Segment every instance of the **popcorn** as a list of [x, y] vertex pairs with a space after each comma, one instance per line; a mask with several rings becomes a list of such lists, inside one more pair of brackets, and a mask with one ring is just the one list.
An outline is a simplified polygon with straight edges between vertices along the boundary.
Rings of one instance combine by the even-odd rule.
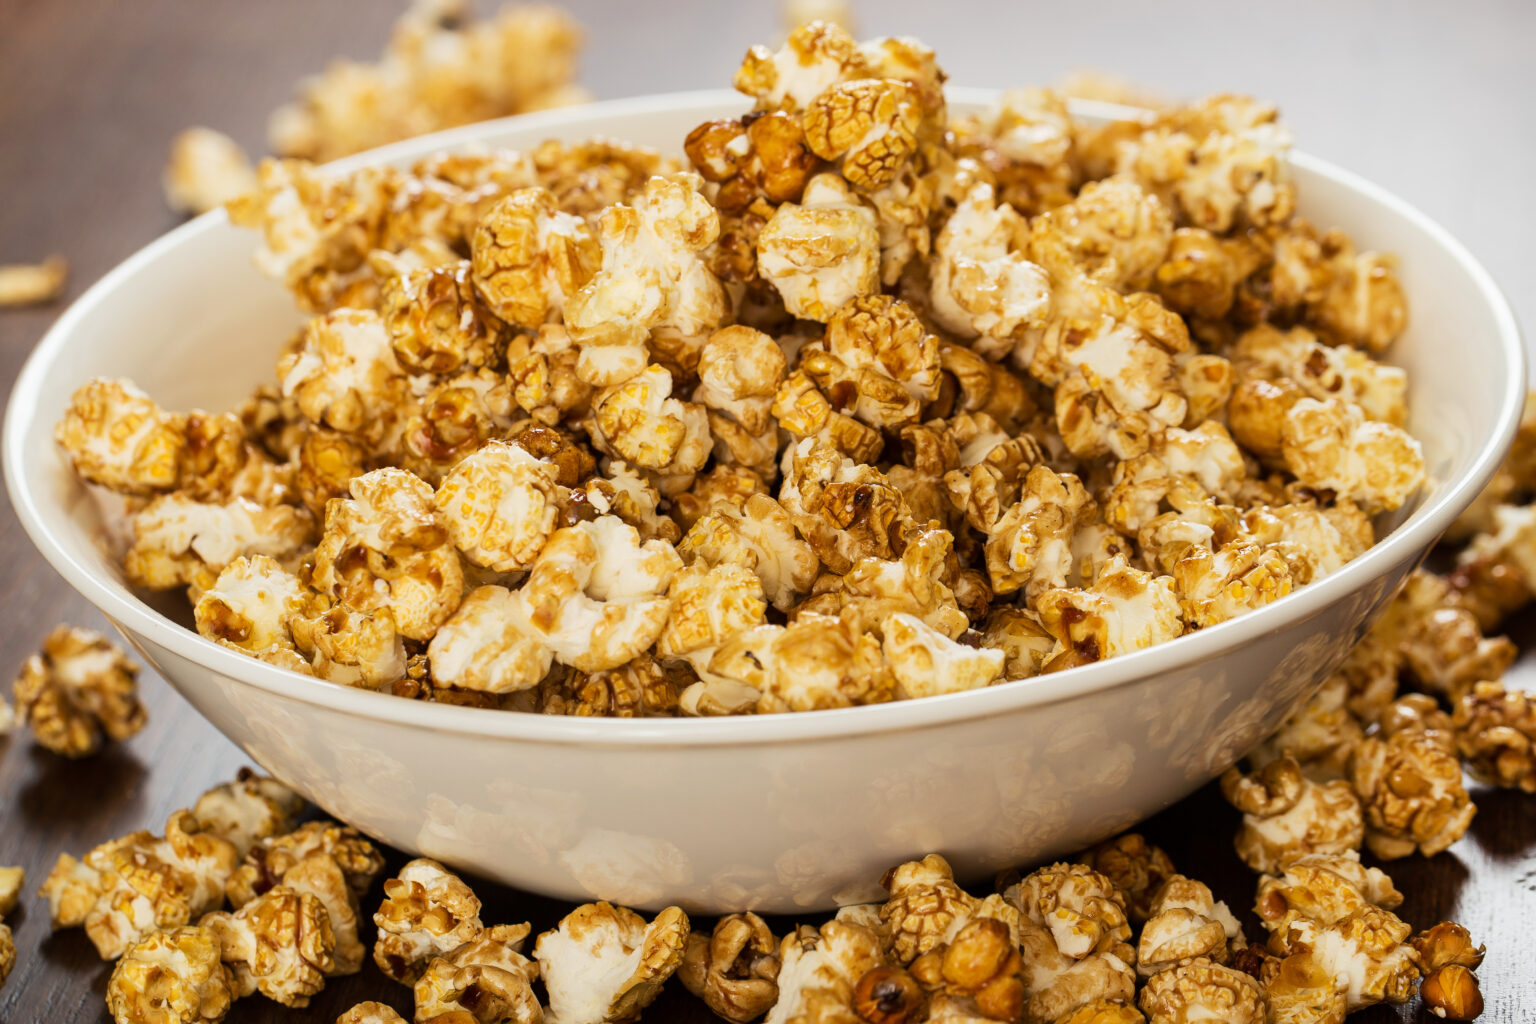
[[1090, 587], [1045, 590], [1035, 599], [1043, 627], [1057, 640], [1057, 650], [1048, 666], [1067, 667], [1071, 664], [1093, 662], [1131, 650], [1141, 649], [1180, 635], [1184, 631], [1174, 586], [1168, 577], [1156, 577], [1131, 567], [1122, 556], [1112, 556]]
[[1282, 452], [1287, 468], [1308, 488], [1333, 490], [1339, 497], [1352, 499], [1368, 511], [1394, 510], [1407, 501], [1425, 480], [1424, 458], [1418, 442], [1390, 424], [1367, 420], [1359, 407], [1333, 398], [1323, 402], [1303, 397], [1294, 403], [1285, 415], [1282, 428]]
[[712, 450], [709, 421], [705, 407], [670, 397], [674, 385], [670, 372], [653, 363], [628, 380], [599, 392], [594, 400], [595, 446], [637, 467], [667, 476], [689, 476], [702, 469]]
[[1536, 588], [1536, 504], [1523, 506], [1500, 505], [1493, 511], [1494, 529], [1477, 536], [1458, 556], [1456, 569], [1448, 581], [1458, 603], [1473, 614], [1483, 629], [1492, 629], [1508, 615], [1530, 603]]
[[1358, 405], [1368, 418], [1403, 427], [1407, 418], [1407, 372], [1378, 362], [1364, 352], [1347, 346], [1326, 346], [1310, 331], [1299, 326], [1285, 333], [1266, 323], [1241, 335], [1230, 352], [1240, 371], [1270, 379], [1285, 378], [1300, 386], [1307, 396], [1322, 402], [1334, 397]]
[[1483, 681], [1477, 683], [1457, 701], [1452, 722], [1456, 735], [1458, 750], [1465, 766], [1475, 779], [1488, 784], [1536, 792], [1536, 708], [1527, 692], [1506, 690], [1498, 681]]
[[1077, 477], [1071, 474], [1059, 475], [1044, 465], [1032, 467], [1024, 478], [1018, 501], [1001, 514], [989, 532], [985, 550], [988, 575], [994, 591], [1001, 595], [1024, 589], [1027, 595], [1038, 599], [1046, 591], [1064, 586], [1073, 568], [1072, 538], [1077, 528], [1093, 509], [1093, 501]]
[[1288, 952], [1293, 923], [1306, 920], [1321, 926], [1332, 925], [1369, 906], [1393, 911], [1404, 899], [1381, 869], [1363, 866], [1355, 850], [1333, 854], [1325, 853], [1307, 854], [1289, 859], [1276, 873], [1263, 875], [1258, 886], [1255, 908], [1264, 927], [1270, 932], [1272, 945], [1277, 952]]
[[559, 513], [560, 495], [557, 472], [552, 465], [537, 458], [519, 445], [490, 441], [456, 464], [437, 488], [433, 501], [445, 524], [449, 538], [469, 561], [501, 574], [529, 568], [555, 528]]
[[906, 965], [935, 948], [949, 933], [952, 926], [971, 917], [979, 903], [955, 883], [952, 870], [946, 860], [938, 854], [931, 854], [920, 860], [893, 867], [880, 881], [890, 895], [880, 909], [879, 919], [889, 933], [893, 953], [898, 963]]
[[497, 925], [480, 932], [476, 937], [433, 959], [413, 986], [418, 1020], [452, 1020], [459, 1014], [481, 1019], [537, 1024], [544, 1016], [531, 987], [540, 974], [539, 966], [520, 953], [530, 929], [528, 925]]
[[976, 349], [984, 355], [1010, 351], [1015, 334], [1023, 327], [1041, 325], [1050, 306], [1050, 291], [1047, 273], [1014, 248], [1015, 240], [1024, 229], [1024, 221], [1010, 205], [996, 203], [993, 187], [985, 183], [974, 186], [959, 204], [935, 242], [931, 292], [932, 314], [944, 328], [962, 338], [977, 338]]
[[350, 486], [351, 497], [328, 504], [324, 533], [315, 552], [314, 584], [320, 591], [365, 614], [389, 610], [403, 637], [426, 641], [457, 609], [463, 587], [461, 570], [442, 515], [435, 509], [433, 489], [418, 477], [401, 469], [384, 468], [354, 479]]
[[776, 981], [780, 970], [779, 943], [763, 920], [753, 912], [723, 916], [708, 936], [695, 930], [690, 933], [677, 975], [687, 989], [702, 1000], [716, 1015], [736, 1024], [744, 1024], [761, 1016], [778, 1001], [778, 987]]
[[8, 308], [44, 304], [56, 300], [64, 291], [68, 268], [67, 260], [59, 256], [52, 256], [39, 264], [16, 264], [0, 265], [0, 308]]
[[55, 429], [55, 440], [68, 456], [76, 473], [84, 480], [125, 494], [146, 495], [170, 490], [178, 486], [187, 417], [164, 412], [152, 399], [127, 381], [94, 378], [74, 393], [66, 413]]
[[383, 866], [383, 857], [374, 846], [354, 829], [323, 820], [307, 822], [292, 832], [261, 840], [247, 852], [243, 862], [230, 873], [224, 887], [231, 907], [238, 909], [280, 882], [298, 888], [285, 881], [294, 870], [313, 858], [322, 857], [331, 860], [341, 872], [350, 893], [355, 898], [366, 892]]
[[412, 986], [434, 958], [446, 955], [485, 931], [479, 916], [480, 902], [471, 889], [457, 876], [432, 859], [418, 858], [407, 863], [396, 876], [384, 882], [384, 899], [373, 920], [379, 931], [373, 950], [374, 961], [388, 978]]
[[400, 417], [406, 380], [394, 353], [391, 336], [382, 317], [368, 309], [339, 309], [310, 321], [298, 348], [282, 355], [277, 370], [284, 396], [293, 396], [301, 413], [311, 422], [374, 443], [381, 441]]
[[[867, 633], [859, 633], [841, 619], [808, 611], [786, 626], [767, 624], [735, 634], [719, 647], [707, 666], [707, 672], [742, 684], [748, 689], [730, 702], [739, 710], [753, 705], [759, 713], [828, 709], [891, 700], [895, 682], [884, 659], [880, 640]], [[684, 709], [691, 703], [685, 694]]]
[[[850, 914], [846, 907], [837, 917], [816, 928], [801, 926], [784, 937], [779, 946], [780, 968], [778, 978], [779, 997], [765, 1019], [765, 1024], [789, 1024], [794, 1021], [831, 1019], [852, 1009], [856, 995], [862, 994], [866, 1004], [874, 994], [875, 985], [860, 985], [872, 969], [889, 966], [878, 922]], [[898, 1004], [897, 1021], [916, 1015], [923, 1002], [912, 985], [881, 986], [879, 994]]]
[[126, 948], [107, 982], [106, 1005], [117, 1024], [198, 1024], [222, 1021], [234, 997], [231, 973], [220, 961], [220, 941], [210, 928], [187, 926], [152, 934]]
[[[914, 976], [927, 983], [938, 982], [932, 999], [930, 1019], [973, 1019], [1014, 1020], [1020, 1016], [1024, 1005], [1024, 964], [1007, 921], [978, 915], [958, 929], [946, 946], [938, 947], [912, 966]], [[938, 979], [932, 978], [937, 966]], [[861, 990], [868, 981], [861, 980]], [[878, 968], [866, 976], [877, 974]]]
[[545, 189], [531, 188], [512, 192], [481, 216], [473, 235], [473, 282], [476, 290], [496, 317], [518, 327], [536, 329], [560, 315], [573, 296], [589, 282], [602, 262], [602, 249], [585, 221], [559, 209], [553, 196]]
[[244, 858], [257, 841], [289, 832], [305, 804], [304, 799], [279, 781], [259, 775], [243, 767], [234, 781], [209, 789], [200, 796], [191, 809], [198, 831], [228, 840], [234, 846], [237, 857]]
[[200, 926], [212, 932], [221, 947], [221, 957], [233, 976], [232, 990], [237, 997], [257, 992], [289, 1007], [303, 1008], [324, 985], [324, 976], [333, 969], [335, 941], [325, 908], [316, 897], [278, 885], [231, 913], [218, 912], [205, 915]]
[[901, 494], [872, 466], [856, 464], [831, 448], [816, 445], [808, 438], [791, 450], [791, 458], [778, 499], [800, 533], [824, 565], [834, 572], [846, 572], [859, 557], [890, 557], [900, 551], [903, 534], [912, 520]]
[[164, 838], [140, 830], [92, 849], [81, 862], [63, 853], [39, 890], [49, 902], [53, 928], [82, 926], [103, 959], [116, 959], [135, 943], [155, 933], [179, 928], [219, 905], [238, 856], [232, 843], [215, 835], [199, 832], [196, 820], [189, 811], [178, 811], [168, 819]]
[[729, 301], [720, 283], [705, 262], [702, 252], [719, 236], [719, 216], [697, 189], [703, 183], [694, 175], [672, 178], [652, 177], [631, 205], [617, 204], [604, 211], [597, 229], [603, 260], [597, 273], [565, 305], [565, 324], [581, 350], [576, 372], [584, 381], [599, 387], [620, 384], [646, 366], [645, 342], [651, 329], [671, 327], [686, 335], [699, 335], [719, 326], [729, 311]]
[[1350, 765], [1350, 781], [1363, 807], [1366, 827], [1365, 841], [1372, 853], [1383, 859], [1395, 859], [1418, 851], [1429, 857], [1441, 852], [1464, 835], [1476, 811], [1465, 790], [1452, 736], [1446, 733], [1432, 730], [1397, 732], [1385, 737], [1369, 736], [1355, 748]]
[[295, 561], [311, 544], [315, 525], [306, 511], [287, 505], [263, 506], [242, 497], [219, 503], [201, 502], [177, 493], [158, 497], [135, 514], [130, 521], [133, 540], [124, 557], [124, 570], [131, 584], [158, 591], [188, 585], [198, 596], [215, 584], [222, 571], [240, 559], [265, 556], [278, 563]]
[[539, 685], [539, 708], [543, 713], [581, 716], [624, 717], [677, 716], [684, 692], [695, 682], [696, 676], [684, 666], [673, 663], [663, 663], [644, 654], [621, 667], [592, 673], [569, 672], [549, 674]]
[[1108, 878], [1083, 865], [1059, 863], [1038, 870], [1004, 892], [1004, 898], [1036, 925], [1048, 930], [1057, 950], [1063, 955], [1080, 960], [1093, 955], [1105, 954], [1125, 963], [1134, 963], [1134, 951], [1129, 942], [1131, 932], [1119, 894]]
[[833, 23], [813, 21], [802, 25], [790, 33], [785, 45], [776, 52], [758, 44], [750, 48], [735, 76], [733, 84], [737, 90], [756, 99], [756, 109], [763, 111], [784, 110], [798, 113], [827, 88], [841, 81], [868, 78], [873, 70], [862, 50], [844, 29]]
[[809, 149], [824, 160], [837, 162], [839, 171], [851, 186], [872, 191], [890, 183], [916, 149], [921, 110], [914, 88], [896, 79], [867, 78], [841, 82], [820, 92], [806, 107], [802, 124]]
[[1214, 900], [1207, 885], [1181, 875], [1173, 875], [1160, 886], [1152, 901], [1149, 915], [1139, 937], [1136, 958], [1136, 969], [1143, 978], [1149, 978], [1189, 960], [1204, 957], [1218, 964], [1227, 963], [1229, 950], [1246, 946], [1241, 927], [1223, 902]]
[[45, 638], [40, 652], [27, 658], [13, 685], [17, 719], [30, 728], [37, 743], [63, 756], [78, 758], [96, 753], [107, 740], [124, 741], [143, 729], [147, 715], [138, 698], [136, 680], [139, 668], [103, 636], [88, 630], [60, 625]]
[[666, 908], [649, 924], [632, 911], [600, 902], [579, 907], [564, 918], [556, 928], [540, 935], [533, 950], [548, 993], [550, 1018], [568, 1024], [620, 1024], [637, 1019], [643, 1009], [655, 1000], [665, 982], [681, 965], [689, 933], [688, 917], [677, 907]]
[[1261, 1024], [1266, 1020], [1264, 999], [1257, 982], [1247, 974], [1199, 956], [1192, 961], [1176, 965], [1153, 975], [1140, 993], [1139, 1004], [1151, 1024], [1194, 1024], [1199, 1021], [1220, 1020], [1234, 1024]]
[[1222, 795], [1245, 815], [1235, 843], [1239, 856], [1254, 870], [1270, 874], [1289, 859], [1311, 853], [1339, 853], [1359, 849], [1365, 834], [1361, 803], [1348, 783], [1338, 780], [1319, 785], [1304, 776], [1294, 758], [1284, 755], [1247, 777], [1233, 767], [1221, 776]]
[[1248, 756], [1251, 763], [1265, 766], [1284, 756], [1292, 758], [1304, 774], [1318, 782], [1343, 778], [1352, 751], [1364, 737], [1361, 723], [1348, 708], [1349, 684], [1344, 674], [1336, 673], [1327, 679], [1309, 701]]
[[760, 275], [777, 289], [790, 315], [824, 322], [849, 300], [878, 292], [880, 280], [880, 246], [875, 212], [862, 204], [840, 176], [820, 173], [806, 184], [799, 203], [783, 202], [763, 226], [757, 238], [757, 264]]
[[758, 575], [766, 597], [781, 611], [792, 605], [797, 595], [809, 591], [820, 567], [820, 561], [810, 546], [796, 535], [792, 514], [767, 494], [751, 494], [738, 508], [719, 504], [698, 518], [677, 546], [678, 553], [687, 562], [699, 560], [712, 567], [731, 562]]
[[167, 205], [177, 212], [202, 214], [257, 188], [257, 178], [248, 154], [232, 139], [216, 130], [200, 126], [186, 129], [173, 138], [169, 159], [162, 176], [162, 185]]

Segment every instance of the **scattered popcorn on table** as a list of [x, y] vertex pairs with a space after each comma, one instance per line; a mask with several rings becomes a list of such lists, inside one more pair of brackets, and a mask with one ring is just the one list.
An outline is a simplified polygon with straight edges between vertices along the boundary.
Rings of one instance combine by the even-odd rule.
[[202, 214], [256, 188], [256, 176], [250, 158], [234, 140], [220, 132], [201, 126], [186, 129], [173, 138], [168, 162], [163, 173], [162, 184], [167, 205], [177, 212]]
[[220, 941], [210, 928], [186, 926], [149, 935], [124, 951], [107, 984], [106, 1005], [117, 1024], [214, 1024], [224, 1019], [235, 996], [232, 975], [220, 960]]
[[418, 1021], [455, 1021], [463, 1014], [477, 1020], [507, 1021], [513, 1024], [538, 1024], [545, 1016], [531, 985], [540, 977], [540, 966], [520, 953], [530, 929], [527, 924], [492, 926], [445, 954], [434, 957], [413, 987]]
[[40, 264], [20, 264], [0, 265], [0, 309], [49, 303], [58, 298], [64, 290], [69, 265], [63, 257], [52, 256]]
[[140, 731], [146, 723], [146, 712], [139, 700], [136, 681], [139, 669], [122, 651], [100, 634], [80, 628], [60, 625], [45, 638], [41, 651], [26, 660], [13, 686], [17, 719], [30, 728], [37, 743], [66, 757], [79, 758], [95, 754], [107, 740], [124, 741]]
[[1337, 780], [1319, 784], [1306, 777], [1293, 757], [1283, 756], [1246, 776], [1237, 768], [1229, 769], [1221, 778], [1222, 793], [1244, 816], [1235, 844], [1239, 855], [1249, 867], [1262, 873], [1272, 872], [1288, 859], [1305, 854], [1357, 851], [1366, 836], [1361, 802], [1348, 782]]
[[484, 929], [479, 917], [480, 901], [464, 882], [435, 861], [420, 858], [407, 863], [396, 877], [384, 882], [385, 899], [373, 919], [379, 930], [372, 955], [384, 975], [405, 984], [413, 984], [432, 958], [443, 955], [479, 935]]
[[689, 918], [677, 907], [666, 908], [650, 924], [631, 910], [601, 902], [577, 907], [552, 930], [540, 935], [533, 950], [549, 998], [549, 1017], [559, 1024], [622, 1024], [638, 1019], [642, 1010], [657, 998], [665, 981], [681, 966], [689, 933]]
[[690, 992], [701, 999], [718, 1016], [735, 1024], [745, 1024], [761, 1016], [775, 1004], [778, 998], [777, 978], [780, 971], [779, 943], [763, 920], [754, 913], [744, 912], [721, 917], [710, 934], [691, 931], [677, 977]]

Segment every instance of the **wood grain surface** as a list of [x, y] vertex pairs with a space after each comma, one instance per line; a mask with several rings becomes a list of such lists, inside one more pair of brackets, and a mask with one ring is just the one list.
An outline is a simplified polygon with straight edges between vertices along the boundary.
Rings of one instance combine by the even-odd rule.
[[[1285, 104], [1293, 91], [1314, 120], [1315, 136], [1361, 147], [1351, 165], [1402, 189], [1472, 241], [1527, 312], [1536, 282], [1519, 223], [1531, 200], [1519, 173], [1536, 155], [1526, 102], [1536, 76], [1514, 53], [1536, 4], [1336, 4], [1302, 0], [1277, 27], [1270, 7], [1240, 13], [1227, 4], [1171, 4], [1158, 39], [1179, 61], [1148, 58], [1140, 14], [1125, 14], [1125, 31], [1113, 34], [1115, 5], [1092, 3], [1094, 35], [1077, 23], [1081, 4], [1039, 14], [1056, 45], [1032, 67], [992, 40], [975, 62], [945, 60], [964, 84], [1008, 85], [1047, 80], [1075, 66], [1117, 67], [1170, 91], [1228, 86], [1258, 88]], [[132, 3], [0, 0], [0, 263], [32, 261], [57, 252], [71, 260], [70, 297], [176, 221], [163, 207], [158, 180], [168, 140], [186, 124], [209, 123], [259, 150], [267, 112], [289, 95], [293, 81], [340, 53], [376, 53], [398, 8], [394, 4], [269, 0], [260, 3], [136, 0]], [[140, 827], [159, 828], [167, 815], [246, 763], [244, 757], [151, 672], [142, 681], [151, 724], [132, 741], [92, 759], [71, 763], [32, 746], [24, 733], [0, 740], [0, 864], [23, 864], [29, 875], [22, 907], [11, 916], [20, 961], [0, 996], [0, 1023], [106, 1020], [101, 997], [109, 971], [79, 930], [52, 935], [35, 890], [60, 851], [83, 852], [96, 843]], [[1407, 897], [1401, 915], [1420, 927], [1448, 917], [1464, 922], [1490, 950], [1482, 975], [1489, 1022], [1536, 1020], [1536, 974], [1526, 929], [1536, 922], [1536, 799], [1505, 792], [1477, 792], [1479, 813], [1468, 838], [1440, 857], [1394, 862], [1389, 871]], [[777, 31], [777, 6], [690, 0], [650, 4], [572, 3], [591, 32], [586, 81], [604, 96], [723, 84], [746, 45]], [[0, 675], [7, 677], [57, 621], [107, 627], [37, 556], [6, 502], [0, 505]], [[1382, 137], [1381, 117], [1393, 124], [1399, 85], [1449, 119], [1462, 110], [1464, 130], [1509, 110], [1519, 151], [1487, 166], [1487, 153], [1466, 155], [1482, 173], [1477, 198], [1448, 183], [1443, 195], [1425, 182], [1456, 153], [1411, 154], [1418, 163], [1398, 180], [1376, 170], [1408, 159], [1406, 136]], [[1237, 909], [1250, 904], [1254, 880], [1230, 850], [1236, 815], [1209, 788], [1146, 823], [1145, 832]], [[330, 1020], [357, 1001], [379, 998], [409, 1015], [409, 992], [385, 980], [370, 963], [359, 976], [332, 981], [307, 1011], [289, 1011], [256, 997], [237, 1004], [228, 1021]], [[969, 14], [991, 14], [993, 5], [892, 3], [862, 10], [866, 30], [918, 34], [952, 55]], [[1318, 79], [1279, 49], [1233, 54], [1261, 30], [1314, 45], [1340, 63], [1329, 88], [1354, 83], [1372, 118], [1346, 108], [1329, 115]], [[0, 376], [6, 396], [28, 350], [63, 307], [0, 311]], [[554, 903], [485, 883], [476, 886], [487, 904], [485, 919], [550, 925], [564, 910]], [[674, 984], [646, 1019], [701, 1022], [713, 1018]], [[1461, 30], [1443, 25], [1451, 8], [1487, 29], [1467, 53], [1438, 45]], [[1357, 1015], [1360, 1022], [1427, 1019], [1416, 1004]], [[1536, 620], [1514, 623], [1514, 638], [1536, 644]], [[1536, 686], [1536, 662], [1526, 661], [1512, 679]], [[1402, 74], [1390, 90], [1364, 87], [1378, 74]], [[1211, 65], [1233, 77], [1207, 84]], [[1187, 25], [1225, 34], [1191, 38]], [[391, 870], [406, 858], [391, 851]]]

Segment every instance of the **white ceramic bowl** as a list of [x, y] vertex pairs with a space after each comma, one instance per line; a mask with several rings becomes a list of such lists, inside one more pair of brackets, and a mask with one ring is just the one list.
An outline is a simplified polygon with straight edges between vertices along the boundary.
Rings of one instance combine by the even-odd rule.
[[[1365, 245], [1399, 254], [1413, 322], [1391, 357], [1411, 371], [1412, 432], [1423, 441], [1432, 482], [1383, 541], [1343, 570], [1256, 613], [1136, 654], [1050, 676], [926, 700], [810, 714], [704, 720], [615, 720], [545, 717], [415, 702], [304, 679], [215, 646], [140, 600], [100, 545], [96, 510], [53, 446], [52, 430], [74, 388], [92, 374], [131, 377], [169, 408], [229, 408], [272, 371], [278, 344], [299, 320], [285, 294], [251, 267], [255, 236], [232, 227], [221, 211], [201, 217], [148, 246], [87, 291], [44, 338], [19, 377], [4, 425], [5, 480], [22, 523], [49, 562], [121, 629], [146, 660], [251, 757], [333, 814], [381, 840], [523, 888], [570, 899], [602, 898], [650, 908], [674, 901], [689, 909], [793, 911], [875, 898], [882, 870], [911, 856], [941, 850], [970, 878], [1077, 848], [1137, 822], [1211, 779], [1283, 720], [1334, 666], [1388, 596], [1490, 476], [1513, 434], [1526, 387], [1522, 349], [1512, 312], [1482, 267], [1440, 227], [1378, 187], [1300, 154], [1293, 161], [1304, 213], [1318, 223], [1342, 226]], [[440, 149], [482, 144], [518, 147], [603, 133], [676, 152], [690, 127], [746, 108], [736, 93], [713, 92], [634, 99], [487, 123], [403, 143], [346, 162], [405, 162]], [[993, 92], [953, 90], [956, 109], [991, 103]]]

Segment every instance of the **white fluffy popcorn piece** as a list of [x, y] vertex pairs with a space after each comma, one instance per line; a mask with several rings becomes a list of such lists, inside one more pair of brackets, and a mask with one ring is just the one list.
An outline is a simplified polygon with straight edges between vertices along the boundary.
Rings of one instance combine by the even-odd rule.
[[719, 215], [699, 191], [702, 181], [694, 174], [652, 178], [630, 204], [615, 204], [603, 212], [597, 230], [602, 250], [602, 267], [565, 305], [565, 324], [580, 350], [576, 374], [595, 387], [618, 384], [643, 369], [647, 361], [646, 343], [653, 328], [673, 328], [686, 337], [705, 334], [722, 324], [731, 306], [719, 279], [710, 270], [702, 254], [719, 235]]
[[1426, 480], [1425, 462], [1420, 443], [1400, 428], [1384, 422], [1367, 419], [1360, 406], [1336, 399], [1321, 401], [1303, 397], [1287, 411], [1282, 432], [1282, 451], [1286, 466], [1308, 488], [1333, 491], [1340, 498], [1350, 499], [1369, 512], [1396, 509], [1403, 505]]
[[[682, 563], [672, 545], [658, 539], [641, 543], [638, 531], [612, 515], [555, 531], [519, 589], [503, 596], [499, 588], [483, 588], [485, 605], [496, 610], [487, 618], [503, 630], [504, 643], [530, 644], [536, 655], [519, 652], [519, 657], [551, 658], [586, 673], [615, 668], [651, 647], [664, 629], [671, 606], [665, 592]], [[449, 666], [475, 662], [477, 647], [468, 641], [460, 658], [450, 658]], [[522, 688], [525, 675], [517, 674], [508, 689]]]
[[845, 80], [874, 77], [868, 58], [849, 33], [834, 23], [815, 21], [797, 26], [777, 52], [759, 44], [750, 48], [735, 76], [734, 83], [737, 90], [755, 99], [758, 111], [784, 110], [798, 113], [827, 89]]
[[888, 618], [884, 624], [883, 654], [901, 689], [900, 696], [914, 698], [981, 688], [990, 685], [1002, 676], [1006, 654], [1001, 650], [971, 647], [950, 639], [912, 614], [899, 613]]
[[310, 591], [298, 577], [268, 555], [258, 555], [238, 557], [225, 567], [211, 586], [204, 590], [194, 606], [194, 620], [201, 635], [256, 656], [293, 647], [292, 620], [303, 608]]
[[152, 589], [166, 589], [184, 585], [193, 586], [198, 593], [213, 585], [224, 569], [242, 557], [267, 556], [279, 562], [294, 560], [307, 550], [312, 540], [313, 522], [305, 510], [287, 505], [263, 506], [242, 497], [223, 502], [201, 502], [177, 493], [159, 497], [132, 517], [133, 542], [124, 557], [124, 569], [131, 583]]
[[1364, 351], [1347, 345], [1327, 346], [1305, 327], [1295, 327], [1286, 332], [1265, 324], [1244, 333], [1228, 353], [1243, 373], [1262, 375], [1268, 379], [1283, 377], [1298, 383], [1308, 397], [1323, 401], [1333, 397], [1358, 404], [1367, 417], [1401, 427], [1407, 423], [1407, 370], [1377, 361]]
[[635, 1019], [660, 993], [663, 984], [681, 965], [689, 931], [689, 920], [677, 906], [665, 909], [649, 924], [635, 912], [601, 902], [578, 907], [553, 929], [540, 935], [533, 949], [549, 998], [548, 1017], [552, 1024], [624, 1024]]
[[198, 126], [184, 130], [173, 139], [169, 159], [161, 178], [167, 204], [175, 211], [196, 214], [204, 213], [257, 188], [256, 173], [247, 153], [230, 137], [213, 129]]
[[384, 881], [384, 899], [373, 918], [378, 931], [372, 958], [386, 976], [398, 982], [413, 985], [434, 957], [445, 956], [461, 945], [478, 937], [485, 930], [479, 915], [481, 901], [461, 879], [434, 860], [419, 857], [405, 864], [395, 877]]
[[396, 358], [388, 331], [382, 318], [373, 310], [342, 308], [309, 321], [298, 347], [284, 354], [278, 362], [277, 373], [283, 397], [294, 399], [299, 410], [310, 422], [376, 444], [386, 437], [402, 416], [405, 405], [405, 375]]
[[799, 203], [782, 203], [759, 233], [757, 247], [759, 273], [777, 289], [789, 312], [797, 317], [824, 322], [840, 307], [852, 299], [879, 291], [880, 247], [875, 211], [862, 204], [840, 175], [820, 173], [808, 182]]
[[1245, 815], [1234, 844], [1240, 857], [1254, 870], [1274, 874], [1288, 860], [1308, 854], [1358, 851], [1364, 839], [1365, 826], [1360, 802], [1347, 781], [1339, 780], [1321, 784], [1308, 780], [1293, 757], [1283, 756], [1246, 776], [1237, 768], [1230, 769], [1220, 778], [1224, 797]]
[[534, 687], [548, 672], [553, 660], [553, 651], [534, 636], [525, 634], [518, 619], [519, 603], [512, 591], [490, 584], [469, 592], [452, 616], [436, 632], [427, 647], [433, 678], [439, 685], [495, 693], [513, 692]]
[[474, 564], [502, 573], [526, 569], [534, 560], [557, 523], [560, 495], [556, 468], [517, 445], [492, 440], [455, 465], [437, 488], [434, 500], [455, 546]]
[[986, 565], [994, 593], [1007, 594], [1023, 589], [1032, 597], [1048, 589], [1065, 586], [1074, 566], [1072, 543], [1075, 532], [1093, 509], [1093, 500], [1074, 474], [1058, 474], [1043, 464], [1030, 469], [1023, 482], [1019, 500], [1009, 507], [989, 530], [985, 549]]
[[993, 186], [983, 183], [975, 185], [956, 209], [935, 242], [930, 298], [934, 317], [944, 328], [962, 339], [986, 338], [976, 346], [983, 351], [1009, 351], [1016, 330], [1041, 323], [1050, 307], [1050, 283], [1046, 273], [1013, 246], [1024, 220], [1009, 205], [996, 202]]

